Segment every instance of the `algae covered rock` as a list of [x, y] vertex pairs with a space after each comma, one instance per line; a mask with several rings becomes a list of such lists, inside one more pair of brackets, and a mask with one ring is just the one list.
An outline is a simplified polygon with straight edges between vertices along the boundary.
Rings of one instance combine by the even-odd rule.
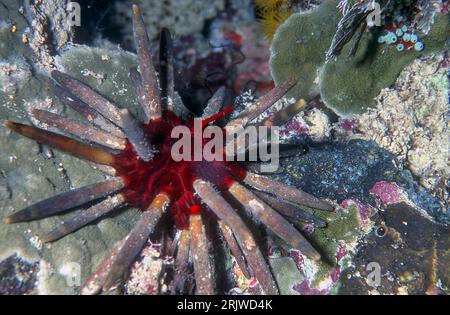
[[[63, 220], [71, 217], [83, 209], [76, 209], [72, 212], [36, 221], [9, 225], [0, 220], [0, 260], [14, 261], [15, 266], [33, 265], [33, 288], [28, 281], [24, 285], [24, 291], [42, 294], [75, 294], [104, 257], [109, 254], [119, 240], [124, 237], [139, 214], [132, 210], [122, 212], [118, 210], [101, 222], [92, 224], [51, 244], [41, 244], [38, 236], [48, 231]], [[0, 156], [0, 207], [3, 217], [31, 204], [65, 191], [104, 180], [106, 175], [85, 162], [64, 153], [42, 146], [31, 140], [12, 133], [1, 125], [0, 130], [0, 146], [3, 152]], [[30, 124], [29, 112], [33, 108], [41, 108], [73, 118], [79, 118], [78, 114], [60, 101], [50, 90], [50, 80], [45, 73], [34, 71], [32, 61], [35, 56], [32, 50], [21, 42], [21, 33], [26, 24], [21, 22], [22, 17], [18, 15], [11, 18], [17, 25], [16, 32], [12, 32], [8, 26], [0, 29], [0, 42], [4, 45], [0, 49], [4, 63], [2, 69], [0, 99], [1, 104], [0, 119], [9, 119]], [[134, 65], [135, 56], [122, 51], [98, 50], [82, 46], [69, 50], [56, 59], [58, 64], [71, 74], [90, 84], [108, 98], [123, 106], [128, 106], [133, 110], [133, 88], [128, 77], [129, 67]], [[8, 274], [9, 281], [0, 283], [1, 288], [7, 290], [15, 280], [13, 275]]]
[[[383, 221], [378, 223], [379, 228], [367, 237], [360, 253], [354, 260], [354, 264], [344, 272], [338, 294], [409, 294], [413, 295], [428, 294], [448, 294], [450, 283], [449, 274], [450, 240], [448, 236], [450, 230], [448, 226], [438, 224], [421, 215], [418, 211], [405, 202], [387, 206], [383, 216]], [[374, 268], [366, 268], [370, 264], [379, 268], [380, 276], [377, 281], [367, 281], [373, 278]]]
[[135, 91], [130, 78], [130, 68], [137, 66], [136, 55], [120, 49], [112, 50], [101, 48], [94, 48], [82, 45], [75, 45], [56, 58], [57, 64], [67, 73], [88, 85], [119, 107], [123, 108], [127, 106], [134, 114], [138, 114], [137, 109], [139, 107], [135, 95]]
[[[420, 184], [438, 196], [443, 205], [448, 201], [448, 193], [445, 183], [449, 177], [448, 156], [448, 140], [449, 130], [448, 119], [444, 114], [448, 108], [448, 86], [447, 69], [443, 66], [445, 62], [444, 56], [438, 56], [419, 57], [404, 69], [393, 86], [383, 90], [376, 98], [376, 106], [357, 118], [358, 123], [361, 133], [358, 137], [372, 139], [381, 147], [396, 155], [398, 161], [409, 168]], [[445, 212], [438, 216], [445, 217]]]
[[[271, 259], [271, 264], [280, 287], [286, 292], [305, 294], [335, 294], [346, 280], [342, 273], [347, 274], [346, 270], [354, 268], [355, 257], [364, 254], [366, 239], [372, 235], [373, 227], [377, 226], [378, 210], [386, 205], [377, 205], [379, 198], [397, 203], [407, 199], [409, 204], [414, 204], [413, 213], [422, 220], [429, 221], [425, 212], [433, 214], [434, 208], [439, 205], [437, 198], [431, 196], [422, 188], [417, 185], [409, 172], [395, 167], [395, 156], [376, 145], [373, 141], [352, 140], [346, 143], [337, 143], [325, 145], [318, 148], [311, 148], [307, 154], [288, 158], [281, 160], [282, 172], [273, 176], [280, 180], [300, 188], [309, 193], [313, 192], [318, 196], [336, 201], [340, 205], [335, 212], [314, 211], [315, 215], [327, 222], [327, 228], [309, 227], [299, 222], [298, 225], [312, 244], [319, 249], [322, 259], [317, 262], [310, 261], [298, 252], [291, 250], [288, 255], [296, 264], [289, 263], [277, 257]], [[365, 288], [352, 293], [367, 293]], [[277, 274], [290, 274], [291, 279]], [[382, 250], [373, 254], [383, 255]], [[408, 230], [416, 227], [404, 227]]]

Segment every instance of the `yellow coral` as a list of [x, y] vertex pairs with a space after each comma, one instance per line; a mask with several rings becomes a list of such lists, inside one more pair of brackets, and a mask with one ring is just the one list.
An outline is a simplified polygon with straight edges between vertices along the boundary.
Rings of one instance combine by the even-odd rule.
[[275, 33], [278, 28], [294, 11], [292, 7], [293, 1], [291, 0], [256, 0], [255, 3], [261, 24], [263, 33], [270, 42], [272, 40]]

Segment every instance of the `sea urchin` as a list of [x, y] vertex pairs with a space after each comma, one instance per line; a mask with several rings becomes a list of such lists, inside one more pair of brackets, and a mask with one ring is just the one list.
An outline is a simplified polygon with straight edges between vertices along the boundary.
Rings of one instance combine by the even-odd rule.
[[[133, 5], [133, 28], [139, 66], [130, 70], [130, 76], [134, 83], [139, 102], [145, 115], [144, 121], [139, 121], [125, 109], [119, 109], [106, 99], [81, 82], [57, 70], [52, 72], [55, 93], [71, 107], [88, 119], [88, 125], [42, 110], [35, 110], [31, 113], [38, 120], [88, 142], [84, 143], [56, 133], [10, 121], [5, 122], [5, 126], [24, 136], [91, 162], [112, 176], [107, 180], [60, 194], [30, 206], [5, 218], [5, 222], [14, 223], [44, 218], [96, 200], [102, 200], [41, 237], [42, 242], [54, 241], [94, 221], [122, 205], [127, 205], [141, 209], [140, 219], [133, 229], [118, 245], [112, 254], [103, 261], [83, 289], [83, 293], [97, 293], [116, 285], [139, 254], [161, 217], [167, 212], [171, 213], [177, 231], [174, 243], [175, 269], [172, 282], [173, 293], [183, 293], [185, 276], [192, 260], [194, 271], [197, 294], [213, 294], [215, 290], [213, 268], [208, 252], [208, 237], [205, 231], [204, 219], [217, 223], [233, 255], [245, 275], [257, 279], [263, 292], [267, 294], [277, 294], [278, 290], [263, 254], [258, 247], [249, 227], [229, 200], [233, 199], [243, 206], [253, 219], [261, 223], [291, 246], [312, 259], [319, 259], [320, 255], [301, 234], [283, 217], [315, 219], [311, 214], [304, 212], [293, 204], [329, 211], [333, 210], [333, 206], [306, 193], [266, 177], [249, 172], [238, 161], [204, 159], [189, 161], [173, 159], [171, 151], [175, 143], [173, 132], [177, 126], [186, 126], [190, 130], [195, 127], [195, 120], [185, 121], [174, 114], [174, 83], [173, 60], [170, 33], [165, 29], [161, 35], [159, 83], [152, 61], [148, 38], [138, 7]], [[223, 130], [246, 126], [283, 96], [295, 82], [286, 82], [275, 88], [226, 124]], [[221, 111], [224, 95], [224, 88], [218, 90], [208, 103], [200, 120], [202, 128], [229, 113], [230, 108]], [[268, 127], [282, 124], [302, 107], [297, 103], [258, 123]], [[202, 140], [199, 146], [206, 146]]]

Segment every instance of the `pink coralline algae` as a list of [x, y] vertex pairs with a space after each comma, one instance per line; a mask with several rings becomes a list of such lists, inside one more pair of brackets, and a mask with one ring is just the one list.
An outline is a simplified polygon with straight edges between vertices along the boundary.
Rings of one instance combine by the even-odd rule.
[[340, 245], [336, 254], [336, 258], [338, 263], [336, 265], [330, 273], [330, 276], [333, 284], [338, 282], [337, 281], [339, 280], [342, 269], [340, 263], [348, 254], [348, 250], [343, 246], [341, 244], [341, 247]]
[[359, 124], [357, 119], [344, 119], [339, 122], [339, 126], [346, 131], [349, 132], [356, 134], [360, 134], [364, 133], [360, 130], [358, 123]]
[[348, 252], [346, 248], [342, 245], [340, 245], [336, 254], [336, 257], [337, 263], [333, 269], [329, 272], [329, 276], [333, 285], [339, 281], [342, 269], [341, 264], [340, 264], [348, 254]]
[[291, 250], [290, 253], [291, 258], [292, 258], [295, 263], [297, 268], [302, 275], [306, 274], [305, 273], [304, 268], [304, 264], [305, 262], [303, 257], [300, 253], [300, 252], [295, 250]]
[[311, 131], [304, 121], [299, 119], [294, 118], [289, 121], [280, 131], [280, 137], [290, 137], [295, 134], [296, 135], [302, 135], [307, 134]]
[[293, 287], [293, 289], [302, 295], [326, 295], [328, 294], [328, 290], [326, 289], [321, 289], [311, 288], [311, 284], [310, 283], [308, 280], [304, 280], [303, 282], [296, 284]]
[[360, 220], [362, 225], [366, 225], [367, 224], [369, 219], [374, 212], [375, 210], [369, 205], [364, 204], [358, 199], [354, 197], [350, 197], [340, 202], [341, 207], [346, 209], [353, 205], [357, 207], [359, 215]]
[[400, 188], [396, 183], [392, 182], [381, 181], [374, 184], [375, 185], [368, 191], [372, 194], [377, 198], [377, 202], [381, 202], [381, 206], [386, 206], [394, 203], [398, 203], [407, 199], [404, 194]]
[[444, 1], [444, 2], [438, 5], [438, 9], [441, 14], [446, 14], [450, 12], [450, 1]]
[[[338, 248], [336, 255], [336, 259], [337, 263], [327, 274], [325, 278], [326, 280], [328, 277], [327, 286], [318, 288], [312, 287], [311, 280], [307, 279], [294, 285], [292, 289], [302, 295], [325, 295], [329, 293], [331, 288], [339, 281], [342, 269], [341, 264], [345, 258], [348, 254], [347, 249], [341, 244]], [[305, 267], [305, 262], [304, 258], [299, 251], [291, 250], [290, 253], [291, 257], [294, 261], [300, 273], [306, 278]]]

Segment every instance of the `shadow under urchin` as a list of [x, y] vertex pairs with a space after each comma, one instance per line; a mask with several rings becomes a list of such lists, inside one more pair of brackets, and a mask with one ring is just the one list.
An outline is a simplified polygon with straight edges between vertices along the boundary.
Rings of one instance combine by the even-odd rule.
[[[278, 289], [264, 255], [257, 244], [248, 223], [232, 205], [240, 204], [254, 221], [261, 224], [282, 239], [291, 247], [314, 260], [320, 259], [320, 254], [288, 220], [295, 221], [301, 219], [323, 225], [317, 217], [293, 204], [332, 212], [334, 207], [329, 203], [285, 184], [247, 170], [245, 166], [235, 161], [175, 161], [171, 155], [171, 148], [175, 141], [170, 134], [177, 125], [193, 129], [193, 119], [185, 120], [177, 116], [175, 97], [172, 44], [169, 32], [164, 29], [161, 35], [159, 82], [153, 64], [148, 39], [138, 6], [133, 6], [133, 29], [139, 66], [129, 71], [144, 118], [141, 122], [125, 109], [119, 109], [105, 98], [81, 82], [57, 70], [52, 72], [54, 93], [89, 121], [88, 125], [48, 112], [35, 109], [31, 114], [38, 120], [85, 141], [85, 143], [66, 136], [7, 120], [5, 126], [26, 137], [88, 161], [111, 176], [109, 179], [54, 196], [32, 205], [5, 218], [6, 223], [24, 222], [59, 214], [70, 209], [95, 201], [100, 201], [40, 237], [42, 242], [52, 242], [93, 222], [121, 206], [127, 205], [141, 210], [140, 218], [136, 225], [101, 264], [83, 287], [82, 293], [93, 294], [118, 286], [163, 216], [170, 215], [174, 224], [166, 228], [173, 234], [175, 262], [169, 288], [170, 293], [177, 294], [192, 293], [213, 295], [216, 291], [213, 263], [208, 252], [209, 235], [205, 231], [205, 222], [217, 225], [234, 258], [245, 276], [254, 278], [259, 282], [260, 293], [277, 294]], [[296, 82], [285, 82], [272, 90], [223, 125], [225, 131], [249, 125], [284, 95]], [[228, 117], [232, 108], [223, 109], [224, 89], [220, 87], [209, 101], [201, 117], [203, 128], [220, 118]], [[255, 124], [268, 127], [282, 125], [303, 108], [301, 102], [297, 102]], [[193, 267], [195, 286], [188, 286], [187, 277]]]

